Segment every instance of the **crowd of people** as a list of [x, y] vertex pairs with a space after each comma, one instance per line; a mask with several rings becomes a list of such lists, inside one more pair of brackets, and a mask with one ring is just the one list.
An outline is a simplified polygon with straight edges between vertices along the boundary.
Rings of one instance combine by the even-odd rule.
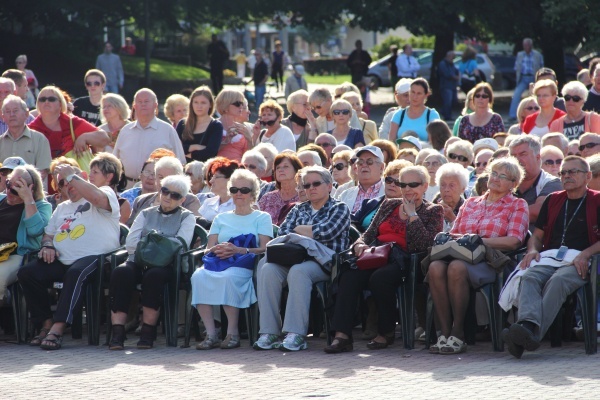
[[[385, 349], [395, 341], [397, 291], [409, 254], [428, 251], [437, 233], [478, 234], [492, 257], [473, 265], [461, 259], [431, 261], [422, 267], [433, 300], [437, 337], [429, 352], [437, 354], [457, 354], [467, 350], [464, 325], [471, 291], [496, 280], [499, 272], [516, 270], [512, 259], [498, 264], [496, 257], [526, 246], [524, 259], [517, 268], [520, 286], [510, 292], [508, 311], [517, 308], [513, 324], [502, 333], [510, 353], [517, 357], [536, 349], [568, 295], [586, 283], [590, 257], [600, 251], [597, 234], [600, 178], [600, 115], [585, 106], [587, 98], [600, 92], [600, 67], [591, 72], [593, 88], [576, 81], [563, 85], [560, 98], [555, 73], [525, 50], [517, 79], [533, 94], [514, 103], [516, 124], [508, 126], [494, 109], [494, 91], [487, 82], [475, 83], [469, 90], [462, 114], [450, 127], [427, 102], [431, 92], [428, 81], [411, 69], [410, 45], [398, 63], [394, 93], [397, 106], [389, 109], [379, 126], [365, 113], [361, 89], [348, 81], [334, 90], [299, 88], [289, 93], [285, 110], [274, 100], [258, 101], [258, 118], [251, 122], [247, 99], [241, 91], [220, 88], [223, 76], [213, 76], [214, 91], [208, 86], [197, 87], [188, 97], [177, 94], [165, 99], [166, 122], [158, 118], [159, 99], [149, 87], [137, 90], [131, 104], [119, 94], [109, 92], [107, 76], [99, 69], [90, 69], [83, 78], [89, 96], [73, 100], [56, 85], [41, 87], [33, 111], [27, 106], [29, 77], [22, 69], [7, 70], [0, 79], [1, 128], [0, 145], [0, 220], [5, 224], [0, 244], [17, 243], [9, 258], [1, 262], [0, 297], [6, 299], [6, 288], [17, 282], [23, 290], [36, 332], [29, 344], [49, 350], [61, 349], [64, 331], [81, 309], [84, 290], [98, 268], [98, 255], [119, 247], [121, 223], [131, 228], [126, 239], [127, 261], [111, 272], [109, 294], [112, 350], [124, 349], [131, 303], [136, 285], [142, 283], [139, 349], [153, 348], [165, 284], [171, 279], [165, 268], [146, 268], [136, 257], [137, 244], [153, 231], [191, 245], [196, 223], [209, 230], [206, 251], [224, 262], [247, 256], [258, 259], [274, 244], [293, 242], [308, 254], [290, 265], [269, 256], [260, 259], [255, 270], [232, 264], [220, 271], [197, 264], [191, 279], [192, 301], [207, 331], [197, 350], [240, 347], [239, 311], [257, 302], [260, 311], [259, 334], [254, 349], [306, 350], [312, 285], [331, 280], [331, 256], [350, 249], [357, 258], [374, 246], [393, 243], [390, 259], [377, 269], [346, 269], [336, 276], [336, 294], [327, 354], [353, 350], [358, 302], [366, 297], [369, 307], [363, 334], [369, 349]], [[416, 338], [425, 339], [425, 299], [418, 300]], [[223, 306], [228, 322], [225, 340], [221, 340], [215, 306]], [[48, 289], [55, 280], [64, 282], [54, 313]], [[214, 63], [226, 56], [216, 37], [209, 52]], [[348, 63], [358, 70], [365, 63], [361, 48]], [[467, 64], [474, 56], [466, 54], [464, 69], [449, 74], [475, 74]], [[351, 225], [361, 234], [351, 242]], [[487, 325], [486, 316], [477, 314], [478, 324]], [[283, 287], [288, 291], [282, 316]], [[280, 45], [273, 56], [283, 61]], [[313, 335], [321, 335], [321, 327], [312, 327]], [[283, 86], [279, 70], [274, 78]]]

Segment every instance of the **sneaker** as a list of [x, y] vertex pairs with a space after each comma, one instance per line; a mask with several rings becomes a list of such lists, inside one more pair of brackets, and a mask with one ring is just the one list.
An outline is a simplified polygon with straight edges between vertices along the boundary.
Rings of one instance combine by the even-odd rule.
[[303, 336], [298, 334], [292, 333], [288, 333], [284, 339], [279, 349], [283, 351], [296, 351], [303, 350], [307, 348], [307, 344]]
[[255, 350], [269, 350], [278, 348], [281, 346], [281, 342], [279, 336], [274, 334], [261, 334], [258, 340], [252, 345]]

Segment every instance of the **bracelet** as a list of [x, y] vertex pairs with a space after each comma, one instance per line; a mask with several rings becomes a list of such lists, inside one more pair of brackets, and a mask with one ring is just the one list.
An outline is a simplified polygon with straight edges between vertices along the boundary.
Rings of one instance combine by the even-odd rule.
[[52, 245], [45, 245], [41, 246], [42, 250], [44, 248], [52, 249], [55, 250], [55, 247]]

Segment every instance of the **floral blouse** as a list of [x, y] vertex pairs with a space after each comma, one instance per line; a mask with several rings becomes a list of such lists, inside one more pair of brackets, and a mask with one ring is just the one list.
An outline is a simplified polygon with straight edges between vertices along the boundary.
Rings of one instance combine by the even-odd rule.
[[260, 210], [268, 213], [271, 217], [273, 223], [277, 225], [281, 211], [286, 205], [290, 203], [299, 202], [299, 198], [297, 194], [294, 197], [287, 201], [284, 201], [279, 190], [274, 190], [276, 191], [269, 192], [262, 196], [258, 203]]
[[486, 125], [480, 127], [471, 125], [469, 115], [461, 119], [458, 132], [458, 136], [462, 139], [467, 140], [473, 143], [477, 140], [483, 138], [491, 138], [496, 132], [504, 132], [505, 130], [502, 118], [499, 114], [495, 113]]

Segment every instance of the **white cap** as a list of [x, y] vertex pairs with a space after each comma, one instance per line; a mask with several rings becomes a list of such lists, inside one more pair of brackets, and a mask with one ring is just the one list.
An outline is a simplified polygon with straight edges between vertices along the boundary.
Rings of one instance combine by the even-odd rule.
[[0, 169], [8, 169], [13, 170], [17, 167], [27, 165], [27, 164], [24, 159], [20, 157], [15, 156], [13, 157], [9, 157], [3, 161], [2, 165]]
[[422, 149], [422, 145], [419, 140], [418, 138], [411, 136], [405, 136], [407, 137], [400, 138], [396, 140], [396, 142], [399, 146], [402, 143], [409, 143], [416, 147], [419, 151]]
[[473, 149], [474, 154], [475, 154], [480, 150], [487, 148], [493, 151], [496, 151], [499, 147], [498, 143], [495, 139], [491, 138], [483, 138], [474, 142]]
[[379, 159], [383, 164], [384, 161], [385, 163], [383, 154], [380, 148], [375, 146], [371, 146], [369, 145], [367, 146], [361, 147], [355, 150], [355, 154], [358, 158], [359, 157], [361, 153], [367, 151], [371, 153]]
[[399, 94], [407, 93], [410, 89], [411, 83], [412, 85], [413, 80], [409, 78], [402, 78], [396, 83], [395, 90], [396, 93]]

